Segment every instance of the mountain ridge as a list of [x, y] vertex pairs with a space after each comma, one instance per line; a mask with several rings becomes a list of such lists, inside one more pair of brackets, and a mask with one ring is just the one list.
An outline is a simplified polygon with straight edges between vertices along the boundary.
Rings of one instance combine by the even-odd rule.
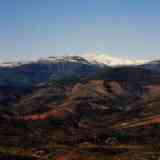
[[130, 60], [119, 58], [115, 58], [107, 55], [101, 54], [98, 55], [94, 54], [88, 54], [90, 55], [85, 54], [87, 55], [75, 56], [71, 56], [54, 57], [42, 58], [38, 60], [22, 62], [4, 63], [0, 65], [0, 86], [34, 86], [45, 83], [57, 81], [75, 81], [79, 79], [91, 77], [106, 70], [106, 71], [113, 70], [117, 68], [121, 68], [125, 67], [126, 69], [131, 68], [127, 71], [131, 70], [133, 70], [140, 69], [142, 73], [147, 71], [150, 72], [159, 72], [160, 70], [160, 65], [159, 61], [153, 61], [149, 62], [149, 61]]
[[136, 60], [124, 58], [120, 58], [108, 55], [109, 54], [101, 54], [91, 53], [89, 54], [81, 54], [74, 55], [58, 56], [52, 56], [44, 58], [40, 58], [36, 60], [26, 61], [22, 61], [5, 62], [0, 64], [0, 67], [15, 67], [26, 64], [35, 63], [57, 63], [66, 61], [71, 62], [76, 62], [91, 63], [102, 64], [112, 66], [129, 65], [139, 65], [144, 64], [150, 61], [148, 60]]

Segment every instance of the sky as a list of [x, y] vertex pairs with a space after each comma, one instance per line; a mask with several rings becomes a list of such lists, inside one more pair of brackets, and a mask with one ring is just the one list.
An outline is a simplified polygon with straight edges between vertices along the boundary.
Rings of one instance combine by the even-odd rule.
[[115, 57], [141, 59], [156, 59], [160, 58], [160, 0], [0, 0], [0, 61], [27, 60], [42, 57], [73, 54], [94, 53], [105, 53]]

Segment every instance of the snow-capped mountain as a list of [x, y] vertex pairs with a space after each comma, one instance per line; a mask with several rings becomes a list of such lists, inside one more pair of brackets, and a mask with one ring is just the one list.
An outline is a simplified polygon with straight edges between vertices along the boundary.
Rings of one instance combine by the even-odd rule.
[[64, 57], [58, 57], [40, 58], [42, 59], [26, 62], [16, 62], [2, 63], [0, 67], [0, 86], [8, 85], [15, 86], [31, 86], [50, 81], [67, 80], [67, 81], [75, 79], [79, 79], [81, 77], [92, 76], [94, 75], [102, 69], [102, 66], [98, 64], [91, 63], [83, 58], [82, 57], [74, 56], [66, 56]]
[[70, 56], [56, 57], [42, 58], [38, 60], [29, 61], [21, 62], [15, 62], [1, 63], [0, 68], [0, 86], [8, 85], [29, 86], [36, 85], [42, 83], [43, 83], [54, 80], [58, 81], [64, 79], [62, 80], [78, 79], [93, 76], [102, 71], [102, 69], [112, 70], [112, 68], [117, 67], [115, 68], [120, 67], [129, 66], [129, 68], [140, 68], [146, 70], [160, 71], [160, 62], [158, 61], [151, 61], [153, 62], [138, 60], [132, 60], [112, 57], [105, 54], [83, 54], [85, 55], [77, 56], [78, 55]]
[[72, 63], [76, 62], [75, 63], [79, 62], [80, 63], [84, 63], [89, 64], [89, 62], [82, 57], [78, 56], [62, 56], [57, 57], [51, 56], [53, 57], [42, 58], [35, 60], [30, 61], [12, 62], [2, 62], [0, 65], [0, 67], [16, 67], [29, 64], [38, 64], [36, 63], [45, 64], [54, 64], [61, 63], [74, 62]]
[[122, 66], [129, 65], [139, 65], [147, 63], [149, 61], [141, 60], [136, 60], [121, 58], [114, 57], [106, 54], [99, 54], [93, 53], [95, 54], [85, 54], [81, 56], [90, 62], [102, 63], [109, 66], [120, 66], [124, 65]]
[[106, 54], [100, 54], [92, 53], [90, 54], [84, 54], [78, 55], [60, 56], [56, 57], [54, 56], [46, 58], [40, 58], [40, 59], [27, 62], [28, 61], [22, 62], [8, 62], [2, 63], [1, 62], [0, 67], [15, 67], [27, 64], [36, 63], [47, 63], [51, 64], [56, 63], [72, 62], [79, 63], [85, 63], [90, 64], [88, 63], [95, 64], [111, 66], [117, 66], [134, 65], [139, 65], [147, 63], [149, 61], [140, 60], [136, 60], [121, 58], [114, 57]]

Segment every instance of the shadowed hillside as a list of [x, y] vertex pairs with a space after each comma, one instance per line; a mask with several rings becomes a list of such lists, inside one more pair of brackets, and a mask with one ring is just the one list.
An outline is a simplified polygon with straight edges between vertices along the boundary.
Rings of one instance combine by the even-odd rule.
[[78, 160], [103, 159], [107, 158], [113, 160], [124, 159], [129, 160], [130, 155], [134, 154], [133, 159], [139, 159], [144, 158], [149, 159], [155, 159], [159, 157], [160, 125], [160, 82], [159, 73], [136, 67], [118, 67], [110, 69], [102, 69], [93, 76], [80, 77], [78, 80], [71, 76], [70, 79], [52, 80], [33, 86], [27, 86], [23, 87], [19, 86], [2, 86], [0, 92], [0, 151], [1, 159], [6, 159], [6, 155], [10, 159], [46, 159], [67, 160], [73, 159]]

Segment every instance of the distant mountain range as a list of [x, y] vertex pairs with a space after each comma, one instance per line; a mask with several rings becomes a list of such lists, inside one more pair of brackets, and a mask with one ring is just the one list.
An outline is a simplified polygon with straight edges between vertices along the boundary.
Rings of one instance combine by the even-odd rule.
[[129, 65], [139, 65], [144, 64], [150, 61], [140, 60], [135, 60], [120, 58], [110, 56], [106, 54], [98, 54], [94, 53], [92, 54], [83, 54], [80, 56], [71, 55], [67, 56], [60, 56], [54, 57], [56, 56], [46, 58], [42, 58], [38, 60], [31, 61], [19, 62], [9, 62], [1, 63], [0, 66], [3, 67], [14, 67], [27, 64], [36, 63], [51, 63], [49, 64], [56, 63], [73, 62], [78, 63], [76, 62], [84, 63], [101, 64], [111, 66]]
[[152, 71], [155, 72], [160, 71], [160, 62], [158, 61], [154, 61], [148, 62], [150, 61], [134, 60], [130, 60], [121, 58], [117, 58], [113, 57], [103, 54], [86, 54], [88, 55], [76, 56], [53, 57], [52, 57], [41, 59], [35, 61], [23, 62], [15, 62], [1, 63], [0, 68], [0, 86], [30, 86], [37, 85], [51, 81], [56, 80], [56, 81], [64, 79], [68, 80], [71, 79], [77, 79], [89, 77], [93, 76], [99, 72], [103, 70], [107, 70], [115, 68], [124, 67], [134, 67]]

